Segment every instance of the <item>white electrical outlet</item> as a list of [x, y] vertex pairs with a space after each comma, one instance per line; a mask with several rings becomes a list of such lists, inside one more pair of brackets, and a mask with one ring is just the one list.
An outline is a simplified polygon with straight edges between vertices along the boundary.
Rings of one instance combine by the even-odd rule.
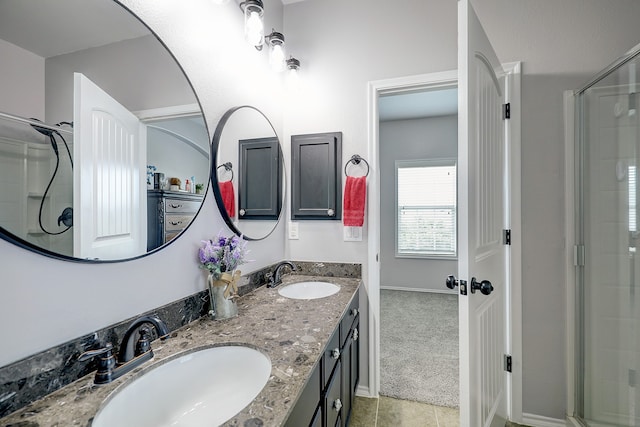
[[344, 227], [343, 228], [343, 240], [346, 241], [362, 241], [362, 227], [356, 227], [346, 226]]
[[290, 240], [298, 240], [299, 238], [299, 223], [290, 221], [288, 224], [288, 235]]

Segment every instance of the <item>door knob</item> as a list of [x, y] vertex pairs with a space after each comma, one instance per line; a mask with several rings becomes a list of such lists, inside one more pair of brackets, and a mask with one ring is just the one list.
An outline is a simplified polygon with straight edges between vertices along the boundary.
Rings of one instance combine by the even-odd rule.
[[452, 289], [454, 289], [457, 285], [458, 287], [458, 281], [454, 275], [449, 275], [448, 277], [447, 275], [446, 284], [447, 288]]
[[481, 293], [485, 295], [489, 295], [493, 290], [494, 289], [490, 281], [486, 280], [482, 280], [481, 282], [478, 282], [475, 277], [472, 277], [471, 282], [471, 293], [475, 293], [476, 290], [480, 290]]

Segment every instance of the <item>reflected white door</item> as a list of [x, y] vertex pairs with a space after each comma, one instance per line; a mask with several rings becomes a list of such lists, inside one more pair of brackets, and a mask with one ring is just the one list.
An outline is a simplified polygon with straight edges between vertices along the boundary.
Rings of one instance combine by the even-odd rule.
[[[461, 426], [477, 427], [504, 424], [507, 406], [506, 375], [503, 366], [506, 335], [505, 296], [509, 285], [506, 272], [507, 246], [503, 245], [503, 231], [507, 219], [505, 142], [502, 109], [504, 89], [504, 73], [495, 53], [469, 1], [458, 0], [459, 127], [458, 153], [459, 159], [459, 233], [460, 237], [458, 270], [461, 280], [465, 280], [467, 294], [459, 296], [460, 378], [460, 406]], [[472, 278], [479, 282], [486, 280], [491, 282], [493, 289], [487, 296], [480, 290], [472, 290]], [[490, 291], [486, 282], [484, 291]]]
[[137, 117], [82, 74], [74, 73], [74, 191], [74, 256], [79, 258], [118, 259], [140, 255], [146, 252], [146, 140], [140, 138], [140, 123]]

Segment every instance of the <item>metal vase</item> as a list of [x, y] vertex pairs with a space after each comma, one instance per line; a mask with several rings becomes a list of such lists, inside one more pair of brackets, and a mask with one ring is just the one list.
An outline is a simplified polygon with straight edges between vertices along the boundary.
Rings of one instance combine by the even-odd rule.
[[237, 316], [238, 312], [236, 301], [235, 301], [238, 296], [236, 282], [240, 275], [238, 270], [234, 274], [226, 273], [222, 273], [220, 278], [216, 279], [213, 274], [209, 274], [208, 279], [208, 283], [211, 305], [210, 313], [214, 319], [218, 320], [230, 318]]

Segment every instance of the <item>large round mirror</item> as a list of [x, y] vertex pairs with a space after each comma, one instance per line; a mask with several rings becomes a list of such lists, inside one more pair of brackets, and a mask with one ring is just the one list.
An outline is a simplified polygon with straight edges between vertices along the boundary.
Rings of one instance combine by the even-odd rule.
[[251, 106], [240, 106], [228, 110], [221, 119], [214, 134], [213, 141], [214, 162], [212, 163], [211, 180], [218, 207], [228, 226], [237, 234], [248, 240], [260, 240], [272, 233], [278, 223], [282, 209], [285, 192], [284, 165], [282, 153], [278, 137], [270, 121], [260, 110]]
[[209, 137], [197, 99], [189, 82], [171, 54], [147, 27], [119, 3], [111, 0], [0, 0], [0, 180], [0, 237], [29, 249], [51, 256], [75, 260], [111, 261], [135, 258], [156, 250], [169, 242], [186, 228], [200, 209], [209, 177]]

